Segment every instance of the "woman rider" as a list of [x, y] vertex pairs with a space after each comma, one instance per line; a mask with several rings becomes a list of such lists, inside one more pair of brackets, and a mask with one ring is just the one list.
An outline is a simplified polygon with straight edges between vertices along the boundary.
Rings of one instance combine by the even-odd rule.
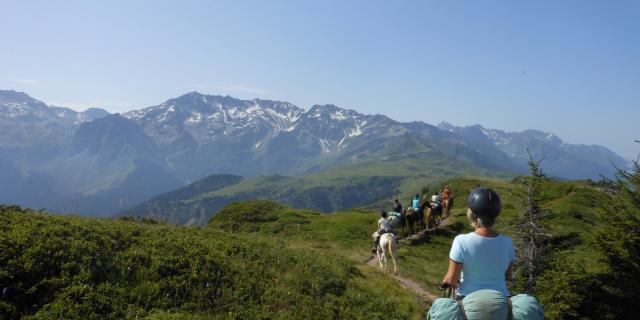
[[392, 232], [392, 228], [390, 223], [387, 219], [387, 213], [383, 210], [381, 210], [381, 214], [380, 212], [381, 217], [378, 221], [378, 228], [376, 232], [374, 233], [375, 235], [372, 251], [371, 249], [372, 254], [377, 252], [377, 248], [380, 238], [381, 234]]
[[444, 189], [442, 193], [443, 203], [443, 210], [444, 218], [446, 218], [449, 216], [451, 208], [453, 205], [453, 193], [449, 186], [447, 184]]
[[479, 188], [472, 191], [468, 198], [468, 207], [467, 216], [475, 232], [455, 236], [449, 255], [450, 260], [448, 270], [442, 283], [454, 288], [458, 287], [456, 299], [460, 299], [478, 290], [487, 289], [492, 289], [500, 292], [508, 298], [509, 294], [506, 285], [506, 281], [515, 257], [515, 250], [511, 238], [497, 233], [493, 228], [497, 217], [501, 210], [501, 202], [499, 197], [493, 190], [486, 188]]
[[412, 207], [416, 212], [419, 209], [420, 205], [420, 199], [419, 194], [415, 194], [414, 198], [412, 200]]

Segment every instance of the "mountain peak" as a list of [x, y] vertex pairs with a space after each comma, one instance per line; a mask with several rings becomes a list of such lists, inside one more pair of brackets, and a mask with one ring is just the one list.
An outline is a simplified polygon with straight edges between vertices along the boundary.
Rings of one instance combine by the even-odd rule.
[[327, 104], [323, 105], [313, 105], [311, 109], [309, 111], [331, 112], [337, 112], [343, 111], [347, 110], [342, 108], [335, 106], [337, 105], [330, 104]]
[[13, 90], [0, 90], [0, 101], [7, 102], [12, 102], [28, 100], [35, 100], [27, 94], [26, 93]]
[[535, 139], [539, 140], [548, 141], [554, 144], [558, 145], [563, 144], [563, 142], [559, 137], [552, 133], [544, 132], [539, 130], [531, 129], [527, 129], [529, 130], [522, 131], [520, 134], [529, 136]]
[[346, 109], [338, 107], [332, 104], [327, 104], [325, 105], [314, 105], [308, 112], [312, 117], [316, 118], [324, 116], [327, 116], [334, 120], [345, 120], [351, 118], [362, 116], [363, 115], [354, 110], [350, 109]]
[[25, 105], [30, 105], [37, 104], [39, 108], [46, 107], [46, 104], [42, 102], [37, 100], [25, 93], [13, 90], [0, 90], [0, 103], [20, 104]]
[[443, 121], [437, 125], [438, 130], [439, 129], [445, 131], [453, 131], [457, 128], [455, 126], [450, 123]]
[[45, 122], [56, 121], [68, 121], [73, 122], [78, 113], [72, 109], [61, 107], [48, 106], [47, 104], [32, 97], [25, 93], [12, 90], [0, 90], [0, 116], [4, 116], [10, 118], [29, 118], [34, 121], [41, 121]]
[[104, 113], [108, 114], [110, 113], [106, 110], [101, 108], [95, 107], [90, 107], [83, 111], [85, 113]]
[[171, 101], [185, 101], [197, 99], [201, 99], [207, 95], [205, 95], [196, 91], [192, 91], [184, 94], [177, 97], [168, 99], [165, 103]]

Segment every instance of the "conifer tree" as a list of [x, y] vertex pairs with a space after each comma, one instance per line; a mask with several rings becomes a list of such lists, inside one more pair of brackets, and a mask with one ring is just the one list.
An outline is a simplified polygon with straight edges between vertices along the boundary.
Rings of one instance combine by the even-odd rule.
[[616, 299], [609, 302], [615, 305], [614, 310], [619, 313], [615, 317], [624, 318], [633, 318], [637, 316], [637, 303], [640, 299], [640, 255], [640, 162], [636, 159], [629, 170], [619, 169], [614, 180], [613, 201], [603, 206], [603, 212], [607, 220], [607, 224], [604, 229], [595, 235], [596, 245], [604, 257], [604, 261], [607, 267], [602, 283], [604, 288]]
[[514, 222], [514, 227], [516, 234], [516, 250], [518, 259], [515, 267], [516, 283], [519, 288], [525, 292], [530, 293], [535, 293], [537, 278], [543, 273], [543, 258], [545, 254], [550, 236], [547, 231], [548, 227], [544, 225], [543, 220], [548, 214], [542, 207], [542, 203], [545, 199], [545, 185], [549, 179], [542, 172], [540, 165], [543, 159], [535, 161], [529, 152], [530, 159], [528, 163], [530, 175], [518, 178], [519, 187], [513, 193], [519, 201], [517, 216]]

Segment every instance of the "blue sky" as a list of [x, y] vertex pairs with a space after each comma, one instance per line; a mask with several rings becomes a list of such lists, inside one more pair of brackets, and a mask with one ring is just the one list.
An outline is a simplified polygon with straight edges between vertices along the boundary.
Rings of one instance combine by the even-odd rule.
[[285, 100], [306, 108], [312, 105], [330, 103], [368, 113], [380, 113], [402, 121], [421, 120], [434, 125], [444, 120], [457, 125], [479, 124], [512, 132], [533, 128], [555, 133], [569, 143], [602, 144], [630, 159], [640, 153], [640, 145], [632, 141], [640, 137], [640, 1], [246, 1], [0, 1], [0, 88], [23, 91], [44, 102], [80, 109], [98, 105], [116, 113], [157, 104], [169, 98], [194, 90], [204, 93]]

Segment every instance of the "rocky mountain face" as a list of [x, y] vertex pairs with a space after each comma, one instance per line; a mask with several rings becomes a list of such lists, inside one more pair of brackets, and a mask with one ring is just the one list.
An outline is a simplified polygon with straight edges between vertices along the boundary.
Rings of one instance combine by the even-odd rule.
[[103, 207], [110, 213], [129, 207], [129, 203], [137, 203], [160, 193], [182, 186], [183, 182], [168, 163], [162, 153], [155, 144], [136, 123], [116, 114], [82, 124], [75, 133], [71, 141], [56, 158], [52, 159], [40, 168], [46, 172], [57, 182], [55, 186], [56, 190], [68, 190], [79, 197], [77, 208], [80, 212], [101, 215]]
[[547, 175], [568, 179], [592, 179], [597, 180], [604, 176], [611, 177], [615, 171], [615, 167], [624, 168], [628, 167], [628, 161], [606, 148], [598, 145], [577, 145], [564, 143], [560, 138], [553, 134], [535, 130], [528, 130], [521, 132], [507, 132], [500, 130], [484, 128], [480, 125], [458, 127], [443, 122], [437, 126], [442, 130], [457, 134], [479, 148], [490, 147], [496, 148], [515, 162], [521, 164], [526, 164], [529, 159], [529, 151], [534, 160], [543, 159], [543, 170]]
[[25, 93], [8, 90], [0, 90], [0, 147], [25, 147], [48, 144], [57, 144], [70, 138], [80, 124], [109, 115], [107, 111], [95, 107], [82, 112], [77, 112], [71, 109], [59, 107], [49, 106], [42, 102], [32, 98]]
[[98, 108], [79, 113], [70, 109], [49, 106], [22, 93], [13, 91], [0, 91], [0, 173], [5, 183], [0, 188], [0, 201], [56, 211], [100, 215], [109, 215], [132, 207], [148, 198], [180, 187], [213, 174], [230, 174], [247, 177], [276, 174], [303, 175], [375, 160], [398, 159], [426, 154], [463, 161], [477, 167], [497, 171], [524, 172], [528, 147], [535, 156], [544, 155], [547, 172], [562, 178], [591, 178], [610, 173], [610, 159], [622, 164], [622, 159], [604, 147], [563, 144], [557, 137], [549, 138], [539, 132], [508, 133], [476, 127], [461, 128], [445, 124], [436, 127], [422, 122], [402, 123], [381, 115], [367, 115], [330, 105], [316, 105], [307, 110], [286, 102], [255, 99], [241, 100], [226, 96], [213, 96], [192, 92], [154, 106], [113, 116]]
[[212, 173], [229, 173], [245, 175], [254, 175], [269, 172], [268, 168], [262, 168], [260, 163], [256, 163], [256, 157], [265, 152], [265, 148], [272, 139], [282, 132], [288, 132], [304, 111], [290, 103], [262, 100], [244, 101], [229, 97], [207, 96], [193, 92], [168, 101], [160, 105], [126, 113], [123, 116], [139, 124], [158, 146], [166, 156], [168, 161], [185, 180], [196, 180]]
[[495, 156], [489, 152], [477, 152], [458, 136], [424, 123], [401, 123], [381, 115], [364, 115], [352, 110], [344, 109], [331, 105], [315, 105], [307, 111], [289, 103], [256, 99], [250, 101], [218, 96], [209, 96], [192, 92], [159, 105], [126, 113], [123, 116], [139, 124], [165, 154], [169, 162], [187, 182], [215, 173], [225, 173], [249, 176], [280, 173], [297, 175], [320, 171], [332, 167], [382, 157], [435, 149], [450, 155], [497, 170], [510, 170], [516, 168], [515, 163], [494, 161]]

